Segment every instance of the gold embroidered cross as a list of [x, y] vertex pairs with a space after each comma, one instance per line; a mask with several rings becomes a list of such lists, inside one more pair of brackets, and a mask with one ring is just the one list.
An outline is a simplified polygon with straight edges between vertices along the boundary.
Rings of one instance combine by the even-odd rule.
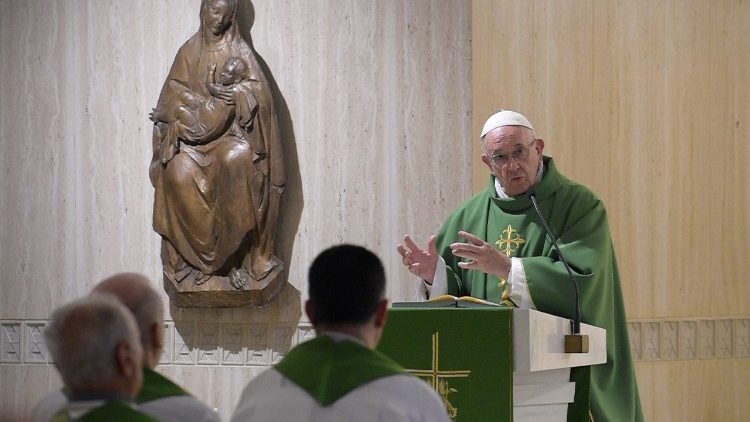
[[407, 369], [407, 371], [425, 380], [439, 393], [442, 398], [450, 417], [455, 420], [458, 410], [448, 399], [448, 394], [457, 392], [456, 388], [451, 388], [448, 382], [447, 378], [465, 378], [470, 376], [471, 370], [446, 370], [440, 369], [439, 360], [440, 356], [439, 345], [439, 333], [435, 332], [432, 336], [432, 363], [430, 369]]
[[495, 243], [499, 250], [507, 256], [511, 256], [521, 245], [525, 243], [525, 239], [521, 238], [517, 231], [509, 224], [506, 229], [502, 232], [505, 237], [500, 237]]
[[[517, 231], [509, 224], [506, 229], [502, 232], [506, 237], [499, 237], [495, 244], [501, 252], [510, 257], [521, 245], [525, 243], [525, 239], [521, 238]], [[497, 286], [504, 291], [500, 300], [505, 301], [508, 299], [508, 290], [506, 284], [506, 279], [501, 277]]]

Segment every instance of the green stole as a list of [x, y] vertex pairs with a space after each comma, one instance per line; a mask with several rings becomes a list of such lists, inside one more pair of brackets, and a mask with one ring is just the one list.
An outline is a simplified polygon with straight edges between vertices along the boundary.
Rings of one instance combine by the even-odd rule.
[[349, 340], [336, 341], [327, 335], [321, 335], [316, 338], [301, 344], [290, 351], [287, 355], [275, 368], [283, 375], [305, 391], [323, 406], [328, 406], [358, 387], [380, 378], [392, 375], [407, 373], [400, 365], [378, 351], [372, 350], [356, 342]]
[[[167, 378], [154, 370], [144, 367], [143, 370], [143, 385], [138, 395], [135, 400], [136, 403], [141, 404], [166, 397], [191, 395], [189, 393]], [[67, 388], [64, 386], [61, 390], [66, 399], [70, 400], [70, 394]]]
[[141, 404], [166, 397], [179, 396], [185, 396], [190, 395], [185, 390], [167, 378], [152, 369], [144, 368], [143, 371], [143, 386], [136, 399], [136, 403]]
[[[81, 416], [77, 421], [86, 422], [114, 422], [121, 421], [126, 422], [130, 421], [135, 422], [154, 422], [158, 420], [135, 409], [130, 403], [117, 399], [111, 400]], [[67, 412], [67, 409], [63, 409], [54, 416], [52, 422], [66, 422], [72, 420]]]

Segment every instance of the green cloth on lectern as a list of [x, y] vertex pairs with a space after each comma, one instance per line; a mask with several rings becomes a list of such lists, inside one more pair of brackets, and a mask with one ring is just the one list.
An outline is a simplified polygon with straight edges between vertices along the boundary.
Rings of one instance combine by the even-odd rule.
[[302, 343], [290, 351], [275, 367], [280, 373], [306, 391], [323, 406], [331, 404], [351, 391], [362, 385], [383, 377], [405, 373], [404, 369], [391, 359], [381, 353], [349, 340], [336, 341], [325, 334], [312, 340]]
[[403, 307], [390, 309], [384, 332], [378, 350], [391, 357], [410, 372], [431, 384], [442, 398], [451, 417], [457, 422], [492, 421], [512, 421], [513, 400], [512, 393], [512, 309], [503, 307], [471, 308], [440, 307], [434, 308], [418, 307], [410, 308], [405, 303]]
[[[582, 321], [607, 330], [607, 363], [591, 367], [589, 396], [582, 393], [588, 389], [580, 384], [588, 381], [574, 370], [571, 378], [577, 379], [576, 403], [569, 407], [568, 420], [588, 420], [588, 406], [584, 403], [590, 400], [590, 410], [595, 420], [618, 420], [639, 421], [643, 419], [629, 344], [626, 316], [615, 255], [604, 206], [601, 200], [587, 188], [568, 179], [558, 172], [551, 158], [544, 156], [544, 177], [535, 187], [537, 202], [573, 272], [579, 285]], [[437, 247], [447, 266], [448, 293], [456, 296], [469, 295], [499, 303], [502, 292], [498, 278], [478, 271], [461, 269], [457, 265], [460, 259], [451, 254], [450, 243], [464, 240], [456, 235], [459, 230], [468, 231], [492, 244], [503, 242], [497, 247], [510, 249], [510, 256], [522, 258], [531, 300], [536, 310], [572, 319], [574, 307], [574, 288], [528, 197], [524, 195], [501, 199], [497, 197], [494, 177], [490, 177], [488, 188], [471, 198], [450, 216], [438, 234]]]
[[144, 368], [143, 373], [143, 386], [136, 399], [137, 404], [141, 404], [166, 397], [181, 396], [187, 396], [191, 395], [178, 385], [159, 373], [149, 368]]

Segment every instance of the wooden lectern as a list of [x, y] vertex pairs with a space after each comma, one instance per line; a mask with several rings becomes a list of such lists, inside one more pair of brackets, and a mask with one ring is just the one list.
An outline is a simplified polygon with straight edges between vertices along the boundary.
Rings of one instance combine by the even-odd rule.
[[533, 310], [498, 307], [448, 307], [444, 305], [434, 308], [428, 302], [395, 304], [389, 313], [384, 334], [378, 349], [433, 386], [442, 397], [451, 416], [457, 421], [566, 421], [568, 404], [574, 401], [575, 383], [570, 381], [570, 368], [606, 363], [606, 330], [581, 323], [581, 332], [589, 336], [589, 353], [572, 354], [564, 352], [564, 337], [572, 331], [569, 320]]

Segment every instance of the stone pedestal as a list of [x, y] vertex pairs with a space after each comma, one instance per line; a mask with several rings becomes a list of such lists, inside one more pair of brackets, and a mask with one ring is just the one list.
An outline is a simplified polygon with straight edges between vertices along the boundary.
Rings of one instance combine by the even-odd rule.
[[230, 282], [229, 277], [213, 276], [203, 283], [198, 285], [192, 282], [176, 282], [163, 274], [164, 287], [173, 304], [179, 307], [219, 308], [234, 307], [262, 307], [267, 305], [276, 298], [284, 286], [284, 277], [281, 277], [284, 267], [281, 263], [262, 279], [257, 281], [252, 279], [245, 285], [240, 288], [235, 288]]

